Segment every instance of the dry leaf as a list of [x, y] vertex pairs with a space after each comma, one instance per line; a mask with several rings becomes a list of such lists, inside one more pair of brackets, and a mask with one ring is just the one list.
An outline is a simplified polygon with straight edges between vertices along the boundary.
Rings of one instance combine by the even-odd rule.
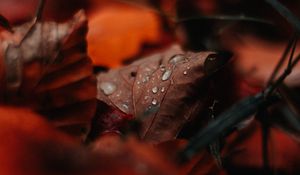
[[97, 76], [98, 82], [98, 99], [103, 102], [120, 110], [127, 114], [131, 114], [136, 118], [142, 121], [142, 130], [140, 135], [144, 140], [155, 143], [169, 140], [175, 138], [185, 123], [195, 116], [204, 104], [205, 100], [208, 96], [207, 91], [208, 85], [207, 81], [209, 76], [225, 64], [229, 58], [223, 58], [213, 52], [200, 52], [198, 53], [182, 51], [179, 46], [174, 46], [165, 52], [154, 55], [137, 61], [129, 65], [119, 69], [113, 69], [105, 73], [101, 73]]
[[1, 85], [0, 90], [0, 102], [6, 104], [21, 106], [28, 106], [48, 117], [53, 122], [55, 126], [67, 131], [72, 130], [71, 134], [82, 137], [87, 133], [89, 127], [90, 119], [94, 114], [96, 106], [96, 88], [95, 79], [93, 75], [91, 62], [86, 53], [86, 43], [85, 36], [87, 32], [87, 21], [85, 16], [82, 11], [75, 15], [73, 19], [65, 23], [60, 24], [53, 22], [36, 22], [35, 20], [13, 28], [14, 32], [4, 31], [0, 33], [0, 81]]

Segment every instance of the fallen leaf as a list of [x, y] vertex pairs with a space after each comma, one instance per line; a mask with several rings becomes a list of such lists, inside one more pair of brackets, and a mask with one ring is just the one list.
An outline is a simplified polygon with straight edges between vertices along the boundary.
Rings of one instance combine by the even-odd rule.
[[1, 84], [0, 91], [0, 103], [18, 106], [27, 106], [41, 113], [46, 116], [52, 121], [54, 125], [66, 131], [70, 130], [70, 127], [75, 130], [69, 133], [83, 139], [88, 132], [91, 118], [94, 114], [96, 106], [96, 83], [91, 62], [86, 53], [86, 42], [85, 38], [87, 31], [87, 19], [82, 11], [75, 15], [73, 19], [64, 23], [46, 22], [32, 21], [13, 28], [13, 33], [9, 31], [4, 31], [0, 33], [0, 80]]
[[207, 94], [209, 85], [207, 82], [210, 76], [223, 66], [229, 60], [213, 52], [200, 52], [198, 53], [182, 51], [179, 46], [173, 46], [165, 52], [154, 55], [137, 61], [127, 66], [117, 69], [113, 69], [105, 73], [101, 73], [97, 75], [98, 83], [98, 99], [103, 102], [128, 114], [132, 114], [137, 119], [142, 121], [142, 129], [140, 135], [142, 139], [151, 142], [156, 143], [176, 138], [177, 135], [185, 123], [193, 118], [203, 106], [205, 101], [209, 95]]

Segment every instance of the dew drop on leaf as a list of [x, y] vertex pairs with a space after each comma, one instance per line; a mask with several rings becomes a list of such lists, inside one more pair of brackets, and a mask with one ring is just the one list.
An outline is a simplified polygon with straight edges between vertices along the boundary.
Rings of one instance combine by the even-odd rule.
[[100, 84], [100, 89], [102, 90], [105, 95], [110, 95], [114, 93], [116, 91], [117, 87], [114, 83], [108, 82], [103, 82], [101, 83]]
[[158, 91], [158, 87], [153, 87], [152, 90], [152, 91], [155, 95]]
[[169, 61], [169, 63], [175, 65], [180, 62], [182, 62], [186, 60], [186, 57], [184, 55], [180, 54], [176, 55], [174, 55]]
[[209, 61], [213, 61], [217, 58], [215, 57], [209, 57], [208, 59]]
[[164, 72], [162, 76], [162, 80], [165, 81], [169, 79], [172, 73], [172, 71], [170, 70], [168, 70]]
[[149, 81], [150, 77], [148, 76], [147, 76], [143, 78], [142, 82], [145, 83]]
[[166, 71], [166, 67], [163, 65], [161, 65], [160, 68], [161, 71], [164, 72]]
[[153, 99], [151, 103], [153, 105], [157, 105], [158, 101], [155, 99]]
[[122, 103], [122, 110], [127, 113], [129, 110], [129, 106], [128, 105], [124, 103], [123, 105]]

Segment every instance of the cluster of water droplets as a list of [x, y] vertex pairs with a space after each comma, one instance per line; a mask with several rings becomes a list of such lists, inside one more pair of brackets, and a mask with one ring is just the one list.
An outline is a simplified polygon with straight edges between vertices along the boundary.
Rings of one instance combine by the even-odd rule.
[[[188, 62], [188, 60], [186, 56], [182, 54], [179, 54], [175, 55], [171, 58], [170, 59], [168, 63], [172, 65], [174, 67], [173, 68], [167, 67], [164, 65], [160, 65], [159, 69], [162, 73], [161, 77], [159, 78], [163, 81], [165, 81], [169, 80], [172, 75], [173, 71], [173, 69], [176, 65], [180, 63], [184, 63]], [[107, 82], [104, 82], [100, 83], [99, 87], [104, 94], [108, 96], [113, 94], [117, 89], [117, 85], [115, 83], [105, 81]], [[145, 84], [149, 82], [151, 78], [151, 74], [152, 72], [150, 68], [147, 67], [143, 70], [145, 71], [144, 75], [140, 74], [140, 79], [142, 80], [137, 81], [137, 88], [140, 89], [142, 83]], [[151, 105], [147, 108], [148, 112], [150, 109], [151, 111], [153, 106], [159, 106], [159, 103], [156, 97], [151, 98], [153, 97], [147, 95], [144, 98], [145, 101], [151, 100]], [[151, 92], [154, 95], [159, 95], [165, 93], [166, 89], [165, 87], [161, 87], [156, 86], [152, 87]], [[126, 101], [119, 107], [123, 109], [123, 111], [128, 111], [129, 109], [129, 102]], [[185, 70], [183, 72], [184, 75], [187, 75], [190, 68], [188, 65]], [[148, 93], [150, 93], [150, 90], [147, 90]], [[119, 97], [120, 95], [116, 96]]]
[[[179, 54], [175, 55], [170, 59], [168, 63], [172, 65], [174, 69], [174, 67], [178, 64], [180, 63], [184, 63], [188, 62], [188, 60], [186, 56], [182, 54]], [[172, 68], [168, 68], [164, 65], [160, 65], [160, 70], [162, 73], [161, 79], [162, 81], [166, 81], [169, 80], [173, 72], [173, 70]], [[158, 92], [164, 93], [166, 89], [163, 87], [160, 88], [156, 86], [153, 86], [151, 90], [154, 95], [158, 94]], [[151, 105], [155, 106], [158, 105], [158, 100], [155, 98], [153, 98], [151, 102]], [[187, 65], [187, 70], [184, 71], [183, 74], [186, 75], [188, 74], [188, 70], [191, 68], [188, 66]], [[146, 96], [145, 99], [146, 100], [147, 100], [151, 97]], [[151, 108], [151, 107], [152, 106], [148, 107]]]

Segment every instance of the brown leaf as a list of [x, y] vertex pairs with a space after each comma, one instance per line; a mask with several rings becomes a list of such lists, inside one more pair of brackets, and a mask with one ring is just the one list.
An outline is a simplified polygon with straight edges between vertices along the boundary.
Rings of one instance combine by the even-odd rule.
[[[197, 112], [202, 106], [208, 96], [207, 92], [208, 84], [206, 81], [211, 73], [220, 68], [220, 61], [224, 63], [224, 58], [219, 57], [215, 52], [185, 52], [181, 50], [179, 46], [174, 46], [165, 52], [142, 59], [120, 69], [113, 69], [106, 73], [101, 73], [97, 76], [98, 82], [98, 99], [110, 105], [115, 107], [128, 114], [133, 114], [133, 116], [142, 121], [143, 127], [140, 136], [145, 140], [155, 143], [169, 140], [175, 138], [185, 123], [195, 116]], [[205, 73], [207, 63], [209, 66], [209, 74]]]
[[[6, 31], [0, 32], [0, 80], [1, 84], [0, 91], [0, 103], [22, 106], [28, 106], [37, 111], [43, 114], [53, 121], [54, 125], [62, 129], [71, 127], [84, 132], [74, 132], [77, 136], [84, 137], [89, 128], [89, 122], [95, 111], [96, 105], [96, 84], [92, 69], [91, 61], [86, 53], [86, 42], [85, 38], [87, 31], [87, 21], [84, 13], [81, 11], [76, 14], [72, 20], [61, 24], [53, 22], [36, 22], [35, 20], [13, 28], [14, 33], [10, 33]], [[80, 113], [72, 111], [75, 107], [82, 110]]]

